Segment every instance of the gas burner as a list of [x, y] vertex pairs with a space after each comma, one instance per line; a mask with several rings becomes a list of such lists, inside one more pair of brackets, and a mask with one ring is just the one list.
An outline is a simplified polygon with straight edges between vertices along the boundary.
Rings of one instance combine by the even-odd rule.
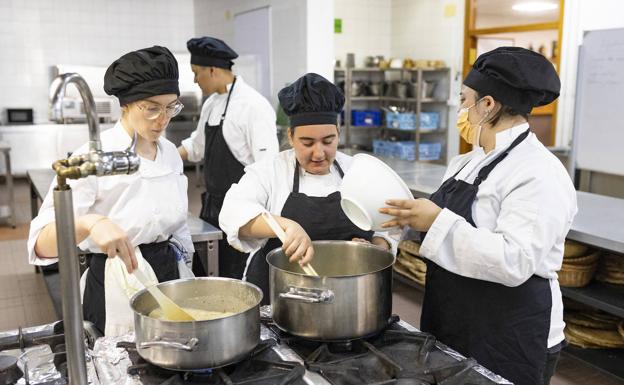
[[386, 329], [372, 337], [340, 342], [315, 342], [291, 336], [283, 332], [278, 333], [280, 341], [284, 342], [303, 359], [307, 369], [320, 375], [333, 385], [391, 385], [427, 385], [431, 384], [458, 385], [468, 383], [487, 384], [472, 369], [477, 364], [471, 359], [458, 361], [437, 348], [435, 336], [427, 333], [416, 331], [408, 331], [397, 323], [398, 317], [391, 319]]
[[349, 350], [353, 342], [378, 336], [382, 334], [387, 330], [391, 329], [400, 321], [400, 317], [394, 313], [389, 318], [384, 328], [369, 335], [358, 338], [346, 340], [340, 340], [332, 341], [309, 339], [293, 335], [279, 328], [272, 318], [265, 316], [261, 316], [261, 321], [273, 334], [277, 340], [278, 343], [284, 343], [288, 345], [295, 344], [304, 344], [308, 343], [315, 346], [319, 343], [329, 343], [336, 347], [336, 349], [340, 349]]
[[271, 349], [278, 343], [273, 339], [269, 339], [261, 342], [246, 358], [239, 362], [219, 368], [188, 371], [175, 371], [162, 368], [147, 362], [138, 355], [134, 343], [119, 342], [117, 346], [126, 349], [133, 364], [128, 369], [128, 375], [137, 376], [143, 385], [211, 384], [216, 385], [272, 385], [277, 383], [287, 385], [304, 385], [303, 379], [305, 372], [304, 366], [296, 362], [284, 361]]

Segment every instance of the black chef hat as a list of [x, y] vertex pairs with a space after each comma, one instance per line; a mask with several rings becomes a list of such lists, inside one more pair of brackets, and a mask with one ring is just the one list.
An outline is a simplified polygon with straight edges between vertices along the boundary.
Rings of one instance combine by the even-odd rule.
[[278, 95], [281, 107], [290, 119], [290, 126], [293, 127], [306, 125], [327, 124], [337, 124], [337, 118], [343, 107], [345, 98], [338, 87], [320, 75], [313, 73], [307, 73], [288, 86], [282, 89]]
[[167, 48], [159, 46], [153, 46], [128, 53], [122, 56], [109, 66], [104, 77], [104, 89], [107, 94], [117, 96], [122, 106], [135, 101], [162, 94], [173, 94], [180, 95], [178, 80], [178, 67], [176, 59]]
[[553, 65], [542, 55], [520, 47], [500, 47], [479, 56], [474, 64], [472, 69], [464, 81], [465, 85], [473, 89], [483, 96], [490, 95], [496, 100], [522, 114], [529, 113], [535, 107], [548, 104], [555, 100], [559, 95], [561, 83]]
[[232, 60], [237, 58], [238, 54], [227, 45], [226, 43], [219, 39], [210, 37], [203, 37], [199, 38], [192, 38], [187, 43], [187, 48], [191, 54], [191, 64], [229, 69], [231, 68], [233, 64]]

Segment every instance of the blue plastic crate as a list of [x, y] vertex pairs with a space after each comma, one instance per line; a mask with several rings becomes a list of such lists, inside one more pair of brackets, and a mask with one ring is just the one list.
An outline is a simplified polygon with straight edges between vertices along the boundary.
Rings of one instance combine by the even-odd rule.
[[[392, 157], [404, 160], [412, 161], [416, 160], [415, 145], [413, 141], [397, 141], [373, 140], [373, 151], [375, 155]], [[437, 160], [441, 158], [442, 142], [423, 142], [419, 144], [419, 160]]]
[[373, 140], [373, 152], [375, 155], [384, 156], [392, 156], [392, 142], [383, 140], [382, 140], [377, 139]]
[[421, 142], [419, 146], [419, 160], [439, 160], [441, 156], [442, 146], [442, 142]]
[[[390, 128], [405, 130], [414, 130], [416, 126], [416, 114], [412, 113], [386, 113], [386, 126]], [[435, 130], [439, 128], [440, 118], [440, 114], [437, 112], [421, 112], [420, 117], [420, 129], [425, 131], [430, 130]]]
[[421, 112], [420, 117], [420, 130], [435, 130], [439, 128], [440, 118], [440, 114], [437, 112]]
[[386, 113], [386, 127], [404, 130], [411, 130], [415, 129], [416, 123], [416, 115], [413, 113]]
[[351, 121], [352, 126], [381, 126], [381, 111], [377, 110], [352, 110], [352, 123]]

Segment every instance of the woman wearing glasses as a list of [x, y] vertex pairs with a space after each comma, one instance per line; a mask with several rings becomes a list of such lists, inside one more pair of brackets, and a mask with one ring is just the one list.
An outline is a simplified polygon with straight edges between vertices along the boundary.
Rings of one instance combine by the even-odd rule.
[[[129, 297], [141, 287], [130, 273], [137, 268], [154, 280], [161, 282], [191, 275], [189, 254], [194, 251], [187, 225], [187, 180], [183, 173], [182, 161], [175, 145], [161, 136], [171, 118], [179, 113], [183, 107], [178, 100], [178, 62], [167, 48], [155, 46], [125, 54], [110, 65], [105, 74], [104, 87], [107, 94], [117, 96], [122, 108], [122, 116], [113, 128], [101, 134], [102, 151], [126, 150], [136, 135], [136, 152], [141, 158], [140, 170], [134, 174], [97, 178], [93, 176], [70, 181], [73, 192], [77, 243], [82, 250], [92, 253], [90, 264], [82, 279], [84, 319], [92, 322], [107, 335], [118, 335], [132, 330], [132, 313], [128, 304]], [[57, 261], [57, 252], [55, 220], [52, 194], [48, 193], [37, 216], [31, 224], [28, 246], [30, 263], [38, 265], [47, 265]], [[88, 143], [76, 150], [75, 154], [88, 152]]]

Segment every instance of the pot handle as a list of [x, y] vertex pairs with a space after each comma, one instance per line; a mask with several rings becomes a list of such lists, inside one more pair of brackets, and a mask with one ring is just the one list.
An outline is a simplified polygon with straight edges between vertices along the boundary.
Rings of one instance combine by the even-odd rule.
[[279, 294], [279, 299], [287, 299], [309, 303], [332, 303], [335, 297], [334, 292], [326, 288], [326, 290], [310, 288], [303, 288], [291, 286], [288, 292]]
[[184, 343], [173, 341], [163, 340], [159, 337], [156, 337], [154, 340], [140, 343], [138, 348], [144, 349], [154, 347], [172, 348], [173, 349], [188, 351], [193, 351], [198, 343], [198, 339], [194, 337], [189, 339], [186, 343]]

